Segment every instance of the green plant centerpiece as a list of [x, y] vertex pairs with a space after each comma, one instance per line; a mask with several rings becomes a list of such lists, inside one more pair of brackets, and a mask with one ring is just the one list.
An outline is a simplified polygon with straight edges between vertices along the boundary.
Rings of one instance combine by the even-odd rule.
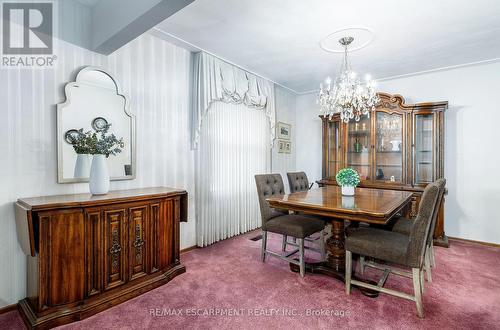
[[339, 186], [341, 186], [342, 191], [342, 195], [353, 196], [355, 192], [354, 188], [358, 185], [360, 181], [360, 177], [357, 171], [351, 168], [344, 168], [339, 171], [336, 175], [336, 181]]
[[78, 136], [74, 139], [73, 148], [77, 154], [105, 155], [107, 159], [110, 155], [115, 155], [121, 152], [124, 147], [123, 138], [117, 138], [113, 133], [109, 134], [108, 133], [111, 124], [108, 124], [105, 128], [98, 132], [86, 131], [85, 133], [82, 128], [78, 130]]

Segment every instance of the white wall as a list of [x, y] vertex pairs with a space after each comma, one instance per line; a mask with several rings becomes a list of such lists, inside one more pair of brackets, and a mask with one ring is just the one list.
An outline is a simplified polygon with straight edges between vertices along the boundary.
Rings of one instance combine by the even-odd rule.
[[306, 172], [310, 182], [321, 179], [322, 163], [322, 130], [321, 121], [318, 108], [316, 104], [316, 94], [305, 94], [297, 97], [296, 106], [296, 116], [297, 148], [296, 167], [302, 171]]
[[278, 142], [275, 140], [272, 152], [272, 173], [281, 173], [285, 186], [285, 190], [289, 191], [287, 175], [286, 172], [292, 172], [296, 170], [296, 150], [297, 152], [296, 137], [296, 116], [295, 112], [296, 106], [296, 94], [279, 86], [275, 85], [276, 124], [276, 128], [279, 121], [286, 123], [291, 125], [291, 138], [292, 146], [290, 154], [282, 153], [278, 153]]
[[[393, 94], [398, 93], [405, 97], [407, 103], [442, 101], [449, 101], [449, 108], [446, 113], [445, 138], [445, 175], [449, 192], [445, 206], [445, 232], [449, 236], [495, 243], [500, 243], [500, 219], [496, 204], [500, 202], [500, 155], [497, 144], [500, 139], [500, 113], [496, 100], [500, 91], [500, 62], [459, 68], [379, 82], [378, 90]], [[310, 166], [309, 171], [321, 177], [321, 136], [320, 121], [317, 116], [318, 112], [314, 93], [297, 97], [297, 131], [302, 133], [298, 136], [297, 167]]]
[[[112, 182], [111, 189], [121, 189], [157, 186], [184, 188], [189, 192], [194, 192], [194, 156], [190, 148], [188, 117], [190, 52], [147, 34], [135, 40], [108, 57], [100, 55], [61, 41], [57, 50], [57, 66], [53, 69], [18, 70], [14, 69], [0, 69], [0, 100], [1, 104], [0, 143], [0, 307], [14, 303], [25, 296], [26, 280], [26, 259], [18, 244], [15, 226], [13, 202], [22, 197], [88, 192], [88, 184], [57, 184], [55, 105], [64, 100], [63, 87], [66, 82], [73, 81], [77, 69], [87, 65], [101, 65], [114, 74], [124, 93], [130, 97], [131, 107], [137, 118], [137, 179], [130, 181]], [[189, 222], [181, 225], [181, 248], [196, 245], [193, 194], [190, 194]]]

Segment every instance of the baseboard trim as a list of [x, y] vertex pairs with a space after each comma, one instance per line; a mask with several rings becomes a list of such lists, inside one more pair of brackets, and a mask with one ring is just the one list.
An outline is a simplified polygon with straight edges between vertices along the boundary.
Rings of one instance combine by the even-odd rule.
[[197, 245], [193, 245], [195, 246], [188, 247], [180, 250], [181, 255], [182, 253], [186, 253], [193, 250], [198, 248], [198, 246]]
[[18, 305], [17, 303], [9, 305], [8, 305], [0, 308], [0, 314], [3, 314], [17, 309]]
[[448, 238], [452, 240], [461, 241], [465, 242], [474, 243], [487, 246], [500, 248], [500, 244], [487, 242], [473, 240], [461, 238], [448, 236]]

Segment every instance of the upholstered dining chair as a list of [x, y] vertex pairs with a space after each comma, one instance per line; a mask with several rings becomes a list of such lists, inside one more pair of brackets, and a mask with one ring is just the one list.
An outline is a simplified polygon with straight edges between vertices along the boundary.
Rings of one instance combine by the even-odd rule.
[[[436, 208], [440, 190], [437, 183], [431, 183], [425, 189], [421, 199], [417, 216], [412, 225], [409, 236], [396, 232], [368, 227], [361, 227], [350, 232], [345, 241], [346, 257], [346, 293], [350, 295], [351, 284], [375, 290], [384, 293], [411, 300], [416, 302], [417, 313], [420, 318], [424, 317], [422, 298], [424, 289], [423, 284], [423, 278], [424, 256], [434, 209]], [[373, 285], [357, 280], [351, 279], [352, 269], [352, 257], [353, 253], [402, 266], [412, 268], [411, 274], [402, 270], [395, 269], [385, 264], [374, 267], [383, 270], [384, 274], [378, 285]], [[382, 287], [390, 273], [413, 278], [414, 295]], [[371, 261], [373, 267], [376, 263]]]
[[[435, 228], [440, 207], [442, 203], [446, 189], [446, 179], [442, 178], [435, 181], [438, 186], [439, 190], [437, 205], [433, 213], [427, 241], [425, 259], [425, 270], [428, 282], [432, 282], [431, 267], [435, 267], [435, 258], [433, 240], [433, 235]], [[401, 233], [402, 234], [409, 235], [413, 224], [413, 220], [403, 217], [399, 217], [395, 222], [392, 231]]]
[[[433, 240], [433, 235], [435, 228], [440, 207], [442, 203], [446, 189], [446, 179], [442, 178], [435, 181], [438, 186], [439, 190], [437, 205], [432, 215], [431, 223], [428, 236], [424, 260], [425, 265], [424, 266], [427, 277], [427, 281], [432, 282], [432, 272], [431, 268], [436, 267], [435, 258]], [[399, 217], [391, 224], [393, 225], [386, 229], [409, 236], [410, 234], [413, 223], [413, 220], [405, 217]], [[365, 264], [364, 258], [360, 258], [360, 267], [361, 273], [363, 273]], [[380, 226], [377, 228], [381, 228]]]
[[[305, 274], [304, 243], [305, 239], [311, 235], [319, 232], [321, 237], [321, 242], [324, 242], [323, 232], [324, 226], [324, 221], [315, 218], [297, 214], [291, 214], [270, 207], [266, 199], [275, 196], [283, 195], [285, 193], [283, 181], [280, 174], [265, 174], [261, 175], [255, 175], [255, 178], [259, 200], [262, 222], [262, 247], [261, 258], [264, 263], [267, 255], [273, 256], [289, 262], [298, 265], [300, 269], [300, 274], [303, 278]], [[277, 233], [286, 236], [297, 238], [298, 244], [292, 243], [287, 243], [298, 248], [283, 255], [269, 250], [267, 250], [267, 232]], [[291, 257], [299, 252], [299, 261]], [[321, 244], [320, 249], [324, 255], [324, 244]]]
[[[310, 184], [306, 173], [304, 172], [288, 172], [287, 175], [290, 191], [292, 193], [303, 191], [307, 191], [311, 189], [314, 183]], [[324, 238], [325, 233], [316, 237], [309, 237], [305, 240], [317, 245], [321, 246], [322, 242], [319, 242], [320, 238]], [[286, 251], [286, 246], [292, 244], [288, 240], [287, 236], [283, 236], [282, 249], [284, 251]], [[316, 218], [321, 220], [325, 222], [325, 226], [330, 223], [330, 219], [323, 217], [313, 216]], [[321, 256], [322, 260], [325, 260], [326, 254], [323, 249]]]
[[307, 176], [305, 172], [288, 172], [287, 175], [290, 189], [290, 193], [309, 190], [314, 184], [315, 183], [310, 184]]

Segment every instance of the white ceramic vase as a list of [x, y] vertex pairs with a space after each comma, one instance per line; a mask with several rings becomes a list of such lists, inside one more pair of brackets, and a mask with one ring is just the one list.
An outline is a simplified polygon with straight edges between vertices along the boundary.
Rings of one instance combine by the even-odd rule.
[[347, 196], [354, 196], [355, 194], [355, 187], [353, 186], [343, 186], [342, 185], [341, 190], [342, 195]]
[[89, 154], [77, 154], [77, 157], [75, 165], [74, 174], [74, 178], [89, 178], [90, 174], [91, 160], [91, 155]]
[[98, 195], [107, 194], [109, 190], [110, 182], [107, 160], [105, 155], [94, 155], [93, 158], [90, 173], [90, 178], [89, 183], [90, 193], [94, 195]]

